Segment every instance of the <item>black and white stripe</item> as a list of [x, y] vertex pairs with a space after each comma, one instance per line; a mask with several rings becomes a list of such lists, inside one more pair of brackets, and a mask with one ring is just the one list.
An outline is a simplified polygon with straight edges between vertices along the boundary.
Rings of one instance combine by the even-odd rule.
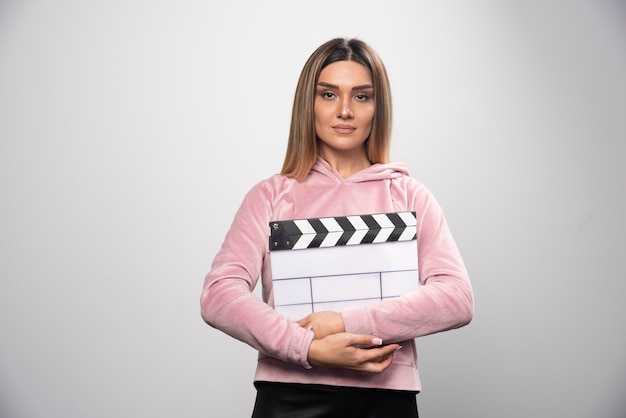
[[270, 222], [270, 251], [300, 249], [387, 242], [416, 240], [416, 212], [393, 212], [389, 213], [360, 215], [336, 217], [314, 218], [278, 221]]

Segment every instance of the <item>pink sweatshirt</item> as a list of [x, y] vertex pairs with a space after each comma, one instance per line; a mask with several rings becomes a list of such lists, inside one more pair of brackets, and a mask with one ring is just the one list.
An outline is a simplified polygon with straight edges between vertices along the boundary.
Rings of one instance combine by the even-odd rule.
[[[201, 300], [201, 315], [208, 324], [250, 345], [259, 351], [255, 381], [306, 383], [416, 391], [421, 391], [414, 338], [460, 327], [469, 323], [473, 315], [473, 295], [466, 269], [439, 205], [426, 187], [409, 176], [403, 163], [376, 164], [345, 179], [319, 157], [307, 178], [301, 182], [278, 175], [256, 184], [245, 197], [205, 280]], [[418, 268], [421, 287], [400, 297], [342, 313], [347, 332], [379, 336], [386, 343], [398, 342], [404, 347], [395, 353], [392, 365], [380, 375], [348, 370], [311, 367], [306, 359], [313, 332], [278, 314], [273, 308], [272, 278], [268, 243], [269, 221], [415, 210], [417, 218]], [[260, 277], [263, 285], [262, 301], [252, 293]]]

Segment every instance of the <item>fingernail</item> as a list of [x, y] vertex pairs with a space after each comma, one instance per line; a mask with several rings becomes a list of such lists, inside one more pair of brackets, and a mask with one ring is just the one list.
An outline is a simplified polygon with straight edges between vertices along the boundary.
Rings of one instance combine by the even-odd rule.
[[400, 351], [398, 350], [402, 349], [402, 346], [401, 345], [397, 347], [395, 351]]
[[381, 346], [383, 343], [382, 339], [378, 338], [373, 338], [372, 341], [372, 345], [376, 345]]

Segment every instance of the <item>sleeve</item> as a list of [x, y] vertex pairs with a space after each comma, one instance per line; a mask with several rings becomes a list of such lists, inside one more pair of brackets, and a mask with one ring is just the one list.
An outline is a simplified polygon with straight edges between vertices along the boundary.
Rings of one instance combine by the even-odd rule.
[[272, 192], [270, 186], [263, 182], [258, 184], [249, 191], [237, 212], [221, 247], [214, 259], [210, 271], [205, 277], [200, 303], [202, 319], [210, 325], [268, 355], [286, 362], [297, 363], [306, 368], [311, 367], [307, 360], [309, 347], [313, 337], [312, 330], [303, 328], [278, 313], [270, 306], [255, 296], [252, 292], [260, 276], [267, 251], [268, 234], [267, 230], [271, 215]]
[[474, 307], [473, 293], [466, 268], [443, 214], [441, 207], [429, 191], [424, 190], [414, 203], [419, 218], [417, 239], [418, 263], [420, 286], [415, 290], [397, 298], [384, 301], [364, 308], [343, 312], [344, 324], [347, 332], [376, 335], [388, 342], [399, 342], [463, 326], [469, 323], [473, 317]]

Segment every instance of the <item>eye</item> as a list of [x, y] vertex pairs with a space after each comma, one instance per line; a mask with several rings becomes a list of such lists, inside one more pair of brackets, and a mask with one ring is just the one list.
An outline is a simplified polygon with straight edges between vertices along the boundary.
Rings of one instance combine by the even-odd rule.
[[355, 99], [359, 101], [366, 101], [370, 99], [369, 95], [365, 94], [359, 94], [355, 96]]
[[321, 97], [327, 99], [331, 99], [335, 97], [335, 94], [333, 92], [329, 91], [324, 91], [320, 93]]

